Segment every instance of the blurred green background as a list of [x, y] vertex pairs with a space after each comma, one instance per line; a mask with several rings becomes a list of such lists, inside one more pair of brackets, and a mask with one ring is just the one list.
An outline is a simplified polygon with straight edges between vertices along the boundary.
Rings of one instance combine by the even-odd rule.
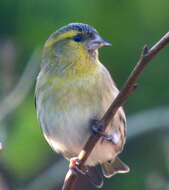
[[[103, 37], [112, 43], [112, 47], [100, 49], [100, 59], [109, 70], [120, 89], [138, 60], [142, 49], [146, 43], [151, 48], [169, 29], [169, 0], [156, 1], [152, 0], [132, 0], [128, 1], [122, 0], [87, 0], [83, 1], [71, 0], [31, 0], [27, 1], [19, 0], [1, 0], [0, 3], [0, 140], [3, 144], [3, 150], [0, 154], [0, 190], [15, 190], [21, 189], [26, 190], [47, 189], [51, 190], [60, 189], [69, 163], [60, 156], [53, 152], [44, 139], [37, 121], [34, 103], [34, 86], [40, 63], [41, 49], [50, 34], [60, 27], [71, 22], [80, 22], [89, 24], [95, 27]], [[139, 80], [139, 87], [136, 91], [124, 106], [128, 117], [128, 138], [127, 143], [121, 157], [131, 167], [131, 173], [118, 175], [105, 181], [104, 190], [112, 189], [149, 190], [169, 190], [169, 46], [160, 52], [146, 69]], [[77, 185], [77, 189], [95, 189], [85, 179], [81, 179]]]

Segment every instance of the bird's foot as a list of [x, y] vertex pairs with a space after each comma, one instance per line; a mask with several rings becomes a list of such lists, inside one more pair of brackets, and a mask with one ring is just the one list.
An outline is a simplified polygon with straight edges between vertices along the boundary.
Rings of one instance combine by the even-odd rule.
[[78, 157], [74, 157], [70, 159], [69, 169], [73, 172], [71, 173], [75, 173], [73, 174], [78, 175], [80, 173], [82, 175], [86, 175], [86, 174], [88, 171], [89, 170], [85, 167], [81, 168], [83, 169], [79, 168], [80, 160], [79, 161]]
[[114, 141], [113, 135], [109, 135], [107, 134], [98, 127], [98, 121], [95, 117], [94, 119], [92, 119], [91, 123], [90, 127], [91, 125], [91, 129], [94, 134], [97, 134], [103, 137], [104, 140], [111, 142], [114, 144], [116, 144]]

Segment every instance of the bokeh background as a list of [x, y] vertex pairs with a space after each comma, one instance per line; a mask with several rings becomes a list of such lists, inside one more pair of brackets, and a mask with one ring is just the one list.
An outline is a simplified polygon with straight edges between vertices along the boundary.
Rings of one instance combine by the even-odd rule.
[[[139, 58], [143, 46], [146, 44], [150, 47], [162, 37], [169, 29], [169, 0], [163, 0], [158, 1], [150, 0], [132, 0], [128, 1], [122, 0], [87, 0], [83, 1], [71, 0], [31, 0], [27, 1], [19, 0], [1, 0], [0, 3], [0, 141], [3, 145], [3, 151], [0, 152], [0, 190], [47, 190], [61, 189], [62, 183], [68, 167], [68, 162], [64, 160], [61, 156], [53, 152], [44, 139], [37, 121], [34, 103], [34, 87], [35, 81], [39, 68], [41, 53], [41, 49], [48, 36], [58, 28], [71, 22], [80, 22], [87, 23], [95, 27], [103, 37], [112, 43], [112, 47], [108, 48], [104, 48], [100, 50], [100, 59], [110, 71], [120, 89]], [[127, 143], [123, 152], [120, 156], [131, 168], [131, 172], [127, 174], [119, 174], [110, 179], [106, 180], [103, 190], [113, 189], [148, 190], [169, 190], [169, 46], [160, 52], [146, 69], [139, 80], [139, 87], [136, 91], [124, 106], [128, 117], [128, 136]], [[80, 178], [78, 183], [76, 189], [92, 190], [96, 189], [88, 183], [85, 179]]]

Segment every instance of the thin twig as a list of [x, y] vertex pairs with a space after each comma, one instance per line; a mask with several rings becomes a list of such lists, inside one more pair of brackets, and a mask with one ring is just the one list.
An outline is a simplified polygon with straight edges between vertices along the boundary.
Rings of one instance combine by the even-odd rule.
[[[98, 126], [101, 131], [105, 131], [105, 130], [109, 123], [113, 118], [119, 107], [123, 105], [135, 89], [136, 87], [136, 82], [139, 77], [143, 71], [144, 69], [148, 64], [160, 50], [162, 50], [169, 42], [169, 32], [163, 36], [159, 42], [157, 42], [149, 51], [147, 46], [148, 45], [144, 46], [142, 54], [137, 64], [131, 73], [128, 79], [124, 85], [121, 91], [115, 99], [114, 101], [111, 105], [108, 110], [104, 115], [102, 119], [98, 121]], [[100, 137], [100, 136], [95, 134], [91, 134], [86, 144], [80, 153], [78, 157], [80, 161], [79, 164], [79, 168], [82, 168], [84, 165], [91, 152], [98, 141]], [[74, 174], [71, 170], [69, 170], [65, 178], [64, 184], [62, 190], [73, 190], [76, 181], [78, 176]]]

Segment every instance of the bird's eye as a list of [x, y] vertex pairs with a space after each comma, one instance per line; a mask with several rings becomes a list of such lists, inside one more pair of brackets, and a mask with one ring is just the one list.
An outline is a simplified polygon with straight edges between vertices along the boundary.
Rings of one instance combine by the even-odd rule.
[[82, 35], [80, 34], [78, 34], [74, 36], [73, 39], [74, 41], [78, 42], [82, 41]]

